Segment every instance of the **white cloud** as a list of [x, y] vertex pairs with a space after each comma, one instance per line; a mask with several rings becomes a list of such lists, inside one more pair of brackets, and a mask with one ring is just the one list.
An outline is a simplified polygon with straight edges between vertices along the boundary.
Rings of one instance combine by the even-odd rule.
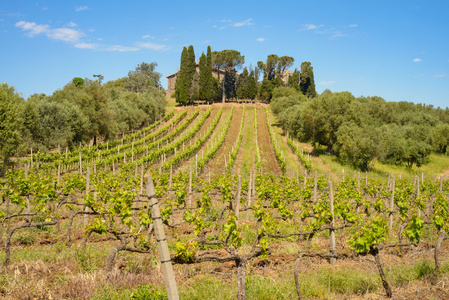
[[320, 81], [319, 84], [322, 85], [326, 85], [324, 86], [328, 85], [331, 85], [336, 83], [336, 81], [330, 80], [328, 81]]
[[68, 23], [69, 28], [70, 27], [76, 27], [79, 26], [75, 23], [71, 21]]
[[256, 41], [260, 42], [264, 42], [266, 39], [261, 37], [261, 38], [256, 39]]
[[48, 25], [37, 25], [36, 23], [32, 22], [31, 22], [20, 21], [15, 24], [16, 27], [20, 28], [24, 31], [28, 31], [28, 35], [31, 36], [37, 35], [42, 33], [46, 33], [50, 30], [50, 26]]
[[324, 25], [307, 24], [302, 24], [303, 28], [302, 27], [301, 31], [308, 30], [316, 30], [316, 29], [324, 27]]
[[67, 42], [74, 43], [78, 42], [80, 38], [84, 35], [82, 32], [73, 29], [67, 28], [55, 28], [57, 29], [50, 30], [47, 34], [48, 37], [52, 39], [65, 41]]
[[446, 76], [446, 74], [437, 74], [432, 77], [434, 78], [445, 78]]
[[100, 46], [98, 44], [88, 43], [78, 43], [74, 45], [75, 48], [86, 49], [96, 49]]
[[346, 36], [348, 35], [344, 34], [340, 31], [337, 31], [333, 32], [333, 33], [330, 39], [337, 39], [337, 38]]
[[420, 62], [423, 60], [419, 58], [415, 58], [414, 60], [413, 58], [413, 62]]
[[150, 38], [153, 39], [156, 37], [149, 35], [145, 35], [141, 37], [144, 39]]
[[83, 11], [88, 9], [88, 6], [79, 6], [75, 8], [76, 12]]
[[168, 47], [164, 45], [156, 44], [148, 42], [136, 42], [136, 46], [140, 48], [156, 50], [155, 51], [163, 50], [167, 50], [168, 48]]
[[15, 26], [22, 29], [23, 31], [27, 31], [30, 37], [41, 34], [45, 34], [48, 38], [52, 39], [65, 41], [67, 42], [74, 43], [78, 42], [80, 38], [85, 35], [82, 32], [74, 29], [66, 28], [61, 28], [51, 29], [49, 25], [39, 25], [33, 22], [18, 21]]
[[349, 27], [354, 28], [359, 26], [356, 24], [352, 24], [347, 27]]
[[117, 45], [113, 45], [111, 46], [107, 46], [105, 50], [108, 51], [126, 52], [128, 52], [137, 51], [141, 49], [137, 47], [132, 47]]
[[255, 24], [251, 22], [252, 20], [252, 18], [250, 18], [244, 21], [240, 22], [239, 22], [232, 24], [233, 27], [237, 27], [248, 26], [253, 25]]
[[119, 45], [106, 45], [91, 43], [77, 43], [73, 45], [75, 46], [73, 47], [80, 49], [85, 49], [103, 51], [107, 51], [126, 52], [138, 51], [141, 49], [138, 47], [131, 47]]

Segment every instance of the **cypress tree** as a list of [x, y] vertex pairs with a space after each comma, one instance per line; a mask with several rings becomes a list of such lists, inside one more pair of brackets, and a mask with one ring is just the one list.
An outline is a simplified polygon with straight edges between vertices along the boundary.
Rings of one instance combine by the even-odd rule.
[[301, 65], [300, 84], [300, 88], [303, 94], [310, 98], [316, 96], [316, 93], [314, 80], [313, 67], [312, 67], [310, 62], [303, 62]]
[[181, 56], [180, 70], [179, 70], [175, 86], [175, 95], [176, 101], [180, 104], [186, 104], [189, 99], [189, 92], [190, 88], [189, 79], [188, 69], [189, 55], [188, 51], [186, 47], [184, 47]]
[[207, 78], [205, 89], [206, 94], [205, 95], [205, 99], [208, 100], [214, 100], [216, 96], [215, 85], [215, 81], [213, 77], [212, 62], [212, 56], [210, 44], [207, 48], [206, 63], [205, 71], [206, 73], [205, 78]]
[[198, 88], [198, 86], [194, 84], [193, 80], [195, 76], [196, 71], [196, 67], [195, 56], [193, 45], [190, 45], [188, 49], [188, 76], [189, 98], [189, 102], [194, 99], [193, 98], [194, 94], [198, 92], [194, 90]]
[[299, 86], [300, 79], [300, 75], [299, 71], [295, 68], [294, 72], [293, 73], [288, 79], [288, 86], [291, 87], [292, 87], [299, 91], [300, 89], [300, 84]]
[[207, 60], [206, 56], [203, 52], [199, 60], [199, 73], [200, 71], [199, 78], [199, 98], [203, 100], [209, 100], [208, 97], [208, 90], [207, 92], [208, 85], [208, 81], [209, 81], [207, 77], [208, 73], [206, 69], [207, 69]]
[[236, 95], [238, 99], [248, 99], [248, 82], [249, 78], [248, 69], [245, 67], [239, 77], [236, 93]]
[[247, 93], [246, 97], [252, 100], [256, 98], [258, 89], [257, 84], [257, 76], [258, 78], [257, 68], [256, 70], [252, 70], [248, 78]]

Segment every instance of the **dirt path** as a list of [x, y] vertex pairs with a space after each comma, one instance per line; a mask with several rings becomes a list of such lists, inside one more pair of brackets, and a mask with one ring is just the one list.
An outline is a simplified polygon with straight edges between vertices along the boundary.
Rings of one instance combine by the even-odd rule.
[[293, 176], [299, 172], [303, 174], [305, 170], [300, 161], [297, 155], [293, 153], [287, 142], [287, 136], [283, 134], [283, 131], [280, 125], [277, 124], [277, 119], [271, 112], [269, 109], [269, 117], [270, 123], [279, 147], [280, 147], [286, 162], [286, 170], [287, 168], [286, 174], [289, 176]]
[[240, 174], [244, 177], [248, 177], [250, 170], [254, 168], [255, 164], [255, 154], [254, 131], [254, 105], [244, 105], [245, 109], [245, 118], [243, 131], [243, 135], [241, 145], [235, 161], [233, 171], [238, 174]]
[[[194, 143], [198, 138], [201, 134], [203, 134], [212, 123], [214, 118], [215, 118], [218, 113], [219, 110], [212, 109], [210, 116], [206, 119], [203, 125], [200, 130], [196, 133], [192, 139], [187, 142], [186, 141], [185, 147], [187, 147], [190, 143]], [[186, 130], [173, 141], [170, 142], [172, 143], [176, 142], [184, 134], [185, 134], [192, 128], [196, 126], [201, 119], [207, 109], [206, 105], [205, 107], [200, 109], [200, 113], [190, 125]], [[162, 161], [160, 160], [153, 164], [152, 165], [153, 168], [158, 169], [160, 166]], [[171, 159], [174, 155], [174, 153], [172, 153], [166, 156], [167, 160]], [[183, 146], [181, 144], [177, 150], [177, 151], [181, 151], [183, 150]], [[181, 167], [185, 165], [186, 164], [182, 162]]]
[[257, 120], [258, 140], [260, 152], [262, 172], [265, 173], [267, 172], [271, 174], [278, 175], [282, 174], [282, 171], [276, 158], [272, 144], [270, 138], [266, 119], [265, 108], [263, 107], [257, 107]]
[[[237, 138], [239, 133], [241, 120], [243, 112], [242, 108], [239, 106], [235, 106], [234, 111], [229, 128], [224, 141], [213, 159], [205, 166], [204, 171], [208, 173], [209, 169], [212, 177], [219, 174], [223, 174], [225, 166], [225, 161], [224, 156], [228, 157]], [[223, 119], [224, 123], [227, 119]]]

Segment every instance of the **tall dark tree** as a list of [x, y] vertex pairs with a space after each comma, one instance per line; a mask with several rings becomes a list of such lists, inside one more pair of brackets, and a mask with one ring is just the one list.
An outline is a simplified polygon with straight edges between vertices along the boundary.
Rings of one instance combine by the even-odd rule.
[[196, 63], [194, 49], [193, 45], [188, 46], [188, 73], [189, 75], [188, 79], [190, 83], [189, 87], [189, 103], [191, 103], [194, 98], [198, 98], [198, 91], [199, 87], [198, 85], [199, 77], [196, 70]]
[[199, 99], [206, 100], [212, 100], [213, 98], [213, 94], [212, 67], [208, 63], [209, 58], [203, 53], [202, 54], [199, 60]]
[[236, 91], [236, 95], [238, 99], [248, 99], [248, 92], [249, 76], [248, 69], [245, 67], [239, 77]]
[[265, 63], [262, 61], [258, 61], [257, 65], [260, 70], [263, 71], [264, 77], [262, 78], [269, 80], [273, 80], [275, 77], [279, 58], [276, 54], [271, 54], [270, 56], [269, 54]]
[[189, 95], [191, 83], [191, 78], [189, 72], [189, 64], [190, 56], [188, 51], [186, 47], [184, 47], [181, 55], [180, 70], [179, 70], [175, 86], [175, 95], [176, 101], [180, 104], [187, 104], [189, 100]]
[[288, 84], [287, 85], [294, 88], [299, 91], [300, 89], [300, 72], [295, 68], [294, 72], [293, 73], [289, 78], [288, 80]]
[[225, 93], [227, 99], [231, 99], [236, 97], [236, 76], [235, 72], [226, 72], [224, 77], [224, 81]]
[[248, 79], [247, 92], [246, 97], [247, 97], [252, 100], [256, 98], [258, 90], [257, 81], [258, 83], [258, 74], [257, 69], [251, 71]]
[[300, 84], [300, 88], [303, 94], [310, 98], [316, 96], [317, 94], [315, 88], [314, 78], [313, 67], [312, 67], [310, 62], [303, 62], [301, 65]]
[[[225, 84], [225, 79], [227, 78], [231, 79], [233, 78], [226, 75], [229, 73], [235, 73], [237, 68], [239, 70], [245, 61], [243, 54], [242, 56], [239, 51], [234, 50], [223, 50], [219, 52], [216, 51], [212, 53], [214, 66], [218, 69], [223, 69], [225, 73], [224, 79], [222, 83], [223, 94], [222, 95], [222, 102], [225, 103], [225, 94], [233, 95], [231, 91], [226, 93], [225, 88], [232, 88], [231, 84]], [[233, 89], [235, 89], [234, 85]]]
[[207, 47], [206, 64], [205, 71], [206, 73], [205, 78], [207, 79], [205, 88], [205, 99], [208, 100], [212, 100], [215, 98], [216, 94], [214, 90], [214, 82], [212, 66], [212, 56], [211, 47], [209, 46]]
[[283, 56], [278, 58], [278, 63], [276, 67], [277, 70], [279, 74], [281, 74], [291, 67], [292, 65], [293, 67], [294, 61], [295, 61], [293, 57], [287, 56]]

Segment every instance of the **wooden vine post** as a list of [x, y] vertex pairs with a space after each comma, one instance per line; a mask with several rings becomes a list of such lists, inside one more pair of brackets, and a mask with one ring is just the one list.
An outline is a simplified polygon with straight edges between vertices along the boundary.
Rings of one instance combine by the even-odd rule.
[[192, 168], [189, 168], [189, 179], [188, 196], [188, 200], [187, 207], [190, 209], [192, 206], [192, 196], [193, 198], [192, 191]]
[[251, 207], [252, 196], [251, 192], [252, 194], [252, 184], [253, 170], [250, 170], [250, 173], [248, 185], [247, 200], [247, 206], [250, 207]]
[[178, 291], [175, 277], [165, 234], [163, 226], [162, 219], [158, 202], [156, 196], [153, 182], [150, 175], [148, 175], [147, 186], [147, 194], [149, 201], [149, 206], [151, 210], [151, 216], [153, 221], [156, 239], [158, 246], [160, 258], [161, 266], [164, 278], [167, 294], [169, 300], [175, 300], [179, 299]]
[[239, 174], [238, 182], [237, 193], [235, 203], [235, 209], [236, 223], [238, 226], [239, 216], [240, 207], [241, 191], [241, 184], [242, 186], [241, 177]]
[[[86, 197], [90, 192], [90, 176], [91, 171], [89, 167], [87, 168], [86, 183]], [[84, 227], [87, 227], [88, 225], [89, 220], [88, 218], [88, 214], [84, 214]], [[90, 209], [86, 206], [84, 209], [85, 212], [88, 212], [89, 210]]]
[[[329, 236], [330, 250], [330, 254], [335, 255], [336, 253], [335, 228], [334, 230], [335, 223], [334, 208], [333, 189], [333, 185], [332, 181], [329, 181], [329, 201], [331, 216], [331, 221], [330, 223], [331, 227]], [[330, 264], [335, 265], [336, 263], [336, 258], [334, 257], [330, 257]]]
[[394, 204], [395, 184], [395, 179], [393, 175], [391, 178], [391, 193], [389, 207], [390, 211], [389, 212], [388, 227], [389, 233], [391, 237], [391, 234], [393, 226], [393, 222]]

